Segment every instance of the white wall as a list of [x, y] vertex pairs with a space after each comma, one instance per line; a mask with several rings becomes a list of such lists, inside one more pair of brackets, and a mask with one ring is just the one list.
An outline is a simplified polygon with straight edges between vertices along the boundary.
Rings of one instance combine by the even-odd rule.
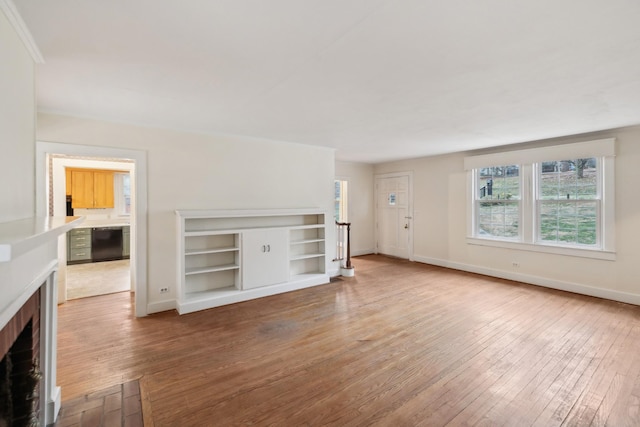
[[34, 215], [34, 189], [35, 111], [34, 61], [1, 10], [0, 12], [0, 150], [3, 160], [0, 169], [0, 223], [28, 217]]
[[[38, 117], [37, 139], [41, 141], [133, 149], [147, 151], [148, 214], [148, 302], [151, 307], [156, 307], [165, 300], [175, 298], [176, 268], [176, 224], [174, 211], [178, 209], [263, 209], [320, 207], [331, 214], [333, 204], [334, 150], [303, 145], [229, 137], [218, 137], [40, 113]], [[170, 294], [159, 294], [160, 287], [170, 287]], [[334, 247], [334, 236], [328, 236], [328, 247]]]
[[[534, 148], [538, 146], [584, 141], [612, 137], [617, 138], [616, 174], [616, 242], [617, 256], [615, 261], [609, 261], [472, 245], [466, 244], [467, 217], [467, 177], [463, 163], [466, 155], [497, 151], [491, 150], [432, 157], [382, 164], [375, 166], [375, 173], [414, 171], [414, 260], [486, 274], [633, 303], [640, 304], [640, 271], [637, 266], [640, 259], [640, 195], [640, 126], [591, 134], [523, 144], [518, 144], [518, 148]], [[513, 267], [512, 261], [517, 261], [521, 267]]]
[[374, 231], [374, 202], [373, 198], [374, 174], [374, 166], [370, 164], [340, 161], [336, 161], [335, 166], [336, 179], [348, 180], [348, 219], [351, 224], [351, 252], [352, 256], [368, 254], [375, 252]]

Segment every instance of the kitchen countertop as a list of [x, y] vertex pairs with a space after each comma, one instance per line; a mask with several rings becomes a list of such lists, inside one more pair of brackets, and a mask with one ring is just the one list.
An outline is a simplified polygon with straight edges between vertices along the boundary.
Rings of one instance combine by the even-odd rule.
[[80, 225], [75, 228], [83, 228], [106, 227], [121, 227], [130, 226], [130, 222], [129, 219], [121, 218], [114, 219], [93, 219], [91, 220], [87, 219]]

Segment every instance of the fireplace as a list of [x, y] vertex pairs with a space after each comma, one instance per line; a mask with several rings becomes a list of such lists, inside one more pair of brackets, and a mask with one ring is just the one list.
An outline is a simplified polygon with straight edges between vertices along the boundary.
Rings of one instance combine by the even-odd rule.
[[58, 238], [83, 220], [73, 217], [69, 218], [32, 218], [0, 224], [0, 427], [11, 426], [45, 426], [55, 422], [60, 407], [61, 393], [56, 383], [57, 288]]
[[38, 290], [20, 309], [4, 328], [0, 332], [0, 427], [11, 426], [35, 426], [39, 424], [40, 415], [41, 373], [39, 365], [40, 351], [40, 291]]

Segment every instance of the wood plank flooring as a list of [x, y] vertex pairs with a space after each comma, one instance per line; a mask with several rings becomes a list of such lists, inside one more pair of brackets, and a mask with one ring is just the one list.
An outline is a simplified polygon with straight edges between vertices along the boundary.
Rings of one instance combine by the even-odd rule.
[[443, 425], [640, 426], [640, 307], [379, 256], [355, 257], [356, 277], [336, 281], [331, 284], [180, 316], [171, 311], [137, 319], [132, 317], [132, 299], [128, 292], [70, 301], [59, 308], [58, 381], [63, 390], [63, 401], [139, 378], [146, 426], [223, 426], [246, 425], [309, 426], [438, 426]]

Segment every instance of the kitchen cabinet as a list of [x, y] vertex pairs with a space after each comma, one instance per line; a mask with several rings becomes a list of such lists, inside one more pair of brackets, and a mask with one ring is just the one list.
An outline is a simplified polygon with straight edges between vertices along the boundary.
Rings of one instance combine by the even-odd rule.
[[129, 258], [130, 256], [130, 227], [128, 226], [124, 226], [123, 229], [123, 258]]
[[66, 191], [66, 195], [69, 196], [72, 194], [71, 191], [71, 169], [69, 168], [65, 168], [65, 177]]
[[114, 172], [105, 170], [77, 169], [70, 169], [70, 184], [73, 208], [114, 208]]
[[87, 262], [96, 262], [108, 260], [126, 259], [130, 257], [130, 226], [107, 226], [105, 227], [94, 227], [78, 228], [71, 230], [67, 233], [67, 264], [75, 264]]
[[70, 230], [67, 234], [67, 263], [71, 264], [87, 262], [92, 262], [92, 257], [91, 253], [92, 247], [92, 243], [91, 228], [77, 228]]
[[114, 208], [114, 173], [111, 171], [94, 171], [94, 208]]

